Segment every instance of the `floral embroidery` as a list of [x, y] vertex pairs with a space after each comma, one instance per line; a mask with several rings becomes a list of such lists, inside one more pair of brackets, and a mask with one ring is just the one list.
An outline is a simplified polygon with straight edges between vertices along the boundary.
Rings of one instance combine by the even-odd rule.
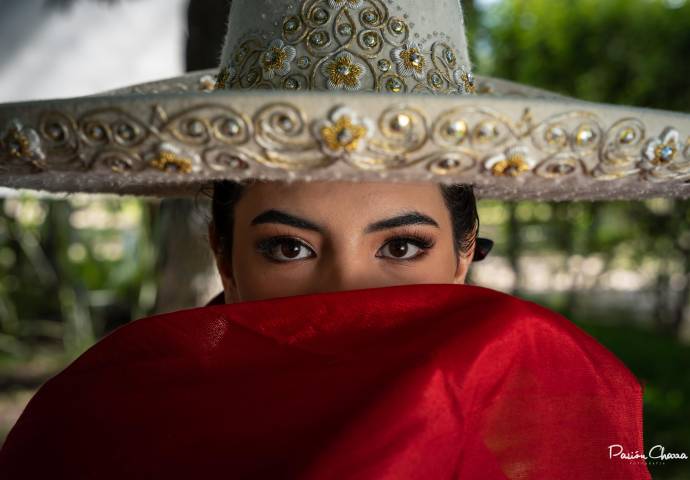
[[360, 119], [353, 111], [345, 107], [339, 107], [334, 110], [329, 117], [329, 119], [316, 124], [315, 132], [321, 143], [323, 152], [332, 157], [337, 157], [346, 156], [354, 152], [360, 152], [364, 148], [367, 139], [371, 137], [374, 130], [374, 126], [371, 120], [364, 118]]
[[470, 94], [475, 93], [476, 89], [476, 85], [474, 76], [469, 69], [464, 66], [462, 66], [453, 72], [454, 81], [458, 86], [459, 92], [465, 94]]
[[199, 78], [199, 82], [198, 86], [200, 91], [207, 92], [212, 91], [216, 89], [217, 77], [213, 75], [207, 74]]
[[534, 166], [534, 161], [529, 158], [526, 147], [516, 146], [507, 149], [504, 153], [494, 156], [486, 160], [484, 167], [495, 176], [507, 176], [516, 177], [527, 171], [531, 170]]
[[220, 71], [216, 77], [215, 89], [227, 89], [232, 81], [234, 80], [237, 75], [236, 70], [232, 67], [228, 66], [224, 66]]
[[639, 168], [646, 178], [653, 180], [662, 180], [676, 177], [679, 175], [684, 179], [690, 172], [690, 157], [687, 152], [690, 152], [690, 145], [686, 147], [685, 153], [680, 153], [683, 151], [683, 147], [678, 130], [671, 128], [666, 128], [658, 137], [647, 142], [646, 147], [643, 151], [642, 159], [639, 163]]
[[296, 55], [296, 49], [290, 45], [286, 45], [281, 39], [275, 39], [270, 43], [268, 48], [262, 55], [260, 61], [264, 78], [268, 80], [273, 79], [275, 75], [284, 76], [290, 72], [290, 64]]
[[680, 149], [679, 138], [679, 132], [674, 129], [667, 129], [657, 138], [649, 141], [644, 152], [643, 166], [647, 169], [666, 165], [670, 163], [674, 160]]
[[412, 41], [402, 47], [396, 48], [391, 51], [391, 58], [396, 63], [398, 72], [401, 76], [406, 77], [413, 76], [419, 81], [424, 80], [424, 76], [425, 58], [416, 42]]
[[0, 148], [11, 158], [29, 161], [36, 167], [41, 169], [45, 168], [44, 160], [45, 156], [38, 133], [32, 128], [25, 127], [17, 120], [12, 120], [2, 133], [0, 137]]
[[343, 89], [351, 91], [355, 91], [362, 88], [361, 78], [364, 72], [364, 66], [354, 61], [353, 55], [348, 52], [342, 52], [331, 61], [323, 64], [322, 72], [327, 78], [327, 85], [330, 90], [336, 90]]
[[[277, 89], [323, 90], [354, 90], [447, 94], [459, 93], [473, 89], [474, 80], [470, 74], [457, 82], [453, 81], [455, 69], [467, 59], [461, 58], [450, 40], [451, 36], [441, 32], [421, 36], [425, 31], [413, 32], [414, 24], [408, 22], [409, 15], [402, 11], [394, 16], [387, 0], [299, 0], [294, 3], [292, 10], [273, 25], [282, 33], [275, 39], [263, 30], [247, 31], [233, 50], [227, 53], [224, 63], [237, 69], [231, 85], [220, 80], [228, 88], [249, 89], [271, 87]], [[348, 71], [345, 65], [332, 64], [334, 58], [344, 62], [341, 52], [348, 52], [362, 69], [362, 75], [356, 75], [358, 68]], [[342, 68], [344, 74], [339, 74], [337, 70], [325, 71], [324, 64]], [[425, 38], [434, 43], [427, 48], [414, 38]], [[293, 56], [293, 48], [300, 56]], [[332, 82], [324, 81], [322, 75]]]
[[200, 162], [198, 158], [195, 154], [191, 154], [172, 144], [167, 142], [162, 142], [158, 147], [157, 153], [150, 163], [152, 167], [164, 172], [172, 171], [186, 174], [199, 172], [201, 168]]
[[339, 9], [345, 6], [349, 8], [354, 10], [359, 9], [363, 6], [364, 0], [328, 0], [329, 6], [335, 9]]
[[[499, 113], [490, 107], [455, 105], [449, 99], [411, 96], [402, 104], [382, 97], [362, 99], [352, 102], [372, 115], [371, 119], [360, 118], [340, 100], [335, 108], [324, 109], [333, 96], [316, 96], [313, 101], [293, 102], [277, 94], [240, 105], [219, 105], [215, 102], [197, 101], [155, 106], [154, 119], [146, 109], [103, 109], [101, 103], [79, 102], [68, 108], [57, 108], [55, 104], [22, 106], [22, 124], [14, 116], [18, 106], [10, 105], [6, 117], [10, 122], [0, 133], [0, 176], [13, 176], [12, 185], [36, 185], [34, 174], [41, 171], [55, 173], [55, 188], [74, 189], [73, 176], [84, 176], [85, 182], [98, 182], [105, 191], [134, 192], [160, 175], [180, 179], [186, 174], [203, 181], [220, 177], [239, 180], [249, 175], [277, 178], [276, 171], [286, 171], [292, 178], [316, 179], [325, 167], [347, 179], [362, 180], [361, 172], [381, 172], [381, 179], [440, 178], [478, 184], [485, 195], [563, 199], [608, 198], [648, 198], [654, 195], [682, 195], [690, 175], [690, 136], [675, 126], [659, 124], [664, 117], [651, 118], [651, 125], [634, 116], [637, 111], [558, 105], [541, 120], [532, 120], [532, 109]], [[576, 182], [575, 189], [558, 189], [555, 182], [568, 177]], [[132, 175], [127, 182], [110, 182], [114, 175]], [[612, 118], [602, 121], [600, 113]]]

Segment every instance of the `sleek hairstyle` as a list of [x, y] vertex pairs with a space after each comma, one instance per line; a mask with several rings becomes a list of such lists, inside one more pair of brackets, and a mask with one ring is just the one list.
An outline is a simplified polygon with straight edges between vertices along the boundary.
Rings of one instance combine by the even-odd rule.
[[[466, 256], [476, 241], [479, 228], [479, 222], [476, 201], [472, 186], [464, 184], [438, 184], [446, 205], [451, 215], [455, 256], [461, 255]], [[250, 180], [242, 183], [226, 180], [214, 182], [212, 195], [211, 220], [213, 239], [219, 254], [226, 258], [231, 258], [233, 242], [234, 208], [241, 197], [247, 185], [254, 180]]]

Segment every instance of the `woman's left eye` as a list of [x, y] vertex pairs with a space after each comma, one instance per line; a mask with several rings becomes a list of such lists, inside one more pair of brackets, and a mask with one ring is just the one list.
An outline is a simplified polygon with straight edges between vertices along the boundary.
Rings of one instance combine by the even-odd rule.
[[415, 259], [425, 254], [426, 250], [430, 249], [434, 243], [429, 240], [404, 237], [398, 237], [387, 242], [379, 251], [384, 253], [381, 255], [376, 255], [385, 258], [391, 258], [397, 260], [408, 260]]

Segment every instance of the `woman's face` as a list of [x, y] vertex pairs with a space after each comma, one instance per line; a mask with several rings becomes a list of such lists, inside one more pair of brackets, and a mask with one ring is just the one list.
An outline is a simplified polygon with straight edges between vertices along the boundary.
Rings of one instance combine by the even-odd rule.
[[236, 205], [231, 260], [216, 257], [224, 286], [226, 303], [325, 292], [410, 284], [443, 283], [464, 283], [473, 252], [456, 257], [453, 245], [451, 216], [438, 185], [433, 183], [298, 182], [290, 184], [279, 182], [258, 182], [247, 186]]

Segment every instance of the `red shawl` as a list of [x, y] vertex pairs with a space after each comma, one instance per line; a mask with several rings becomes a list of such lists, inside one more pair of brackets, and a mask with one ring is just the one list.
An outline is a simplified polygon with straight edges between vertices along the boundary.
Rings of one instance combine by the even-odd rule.
[[47, 383], [34, 395], [0, 452], [0, 478], [188, 479], [199, 478], [402, 479], [650, 479], [646, 464], [609, 456], [609, 445], [621, 444], [626, 452], [642, 451], [642, 387], [620, 360], [568, 320], [533, 303], [477, 286], [429, 284], [344, 291], [204, 307], [141, 319], [111, 333]]

